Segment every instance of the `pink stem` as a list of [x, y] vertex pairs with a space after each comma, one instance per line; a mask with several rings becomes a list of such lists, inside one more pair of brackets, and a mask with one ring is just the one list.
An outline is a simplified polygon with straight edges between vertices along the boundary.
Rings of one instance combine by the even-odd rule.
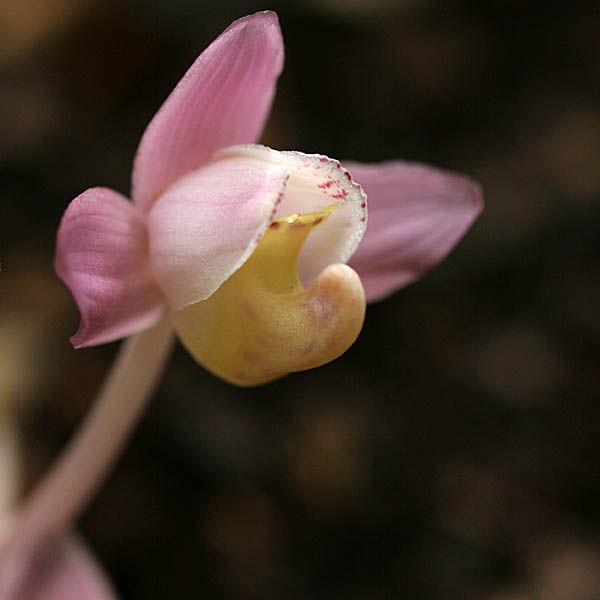
[[157, 384], [166, 364], [173, 341], [172, 327], [166, 317], [159, 324], [148, 330], [134, 336], [124, 342], [94, 404], [78, 429], [54, 465], [18, 510], [13, 521], [11, 532], [0, 549], [0, 569], [12, 555], [34, 548], [53, 536], [62, 534], [79, 515], [109, 472]]

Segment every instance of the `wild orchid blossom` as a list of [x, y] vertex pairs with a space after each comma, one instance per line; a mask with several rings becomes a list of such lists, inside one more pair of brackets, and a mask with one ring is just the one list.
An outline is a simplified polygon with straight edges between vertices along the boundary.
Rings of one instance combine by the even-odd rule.
[[[480, 190], [470, 181], [425, 167], [395, 163], [369, 167], [348, 163], [348, 170], [337, 161], [321, 155], [282, 152], [255, 145], [269, 111], [277, 78], [283, 66], [283, 42], [276, 15], [267, 11], [236, 21], [200, 55], [152, 120], [142, 138], [133, 166], [132, 201], [107, 188], [90, 188], [68, 206], [57, 236], [56, 271], [72, 292], [81, 313], [80, 329], [71, 340], [76, 348], [115, 340], [149, 328], [167, 313], [181, 341], [199, 363], [228, 381], [242, 385], [262, 383], [287, 373], [316, 366], [336, 358], [354, 342], [362, 326], [365, 304], [361, 279], [368, 299], [380, 298], [418, 276], [448, 253], [481, 209]], [[367, 194], [372, 197], [369, 230], [367, 226]], [[350, 259], [355, 270], [342, 265]]]
[[91, 188], [70, 202], [57, 233], [56, 272], [70, 289], [81, 313], [81, 326], [71, 340], [75, 347], [91, 346], [129, 336], [95, 406], [63, 456], [23, 506], [0, 555], [0, 586], [8, 563], [68, 528], [112, 463], [159, 377], [172, 341], [172, 329], [199, 364], [231, 383], [256, 386], [291, 372], [315, 367], [336, 358], [354, 342], [363, 324], [366, 301], [380, 299], [412, 281], [443, 259], [471, 225], [482, 208], [480, 187], [467, 178], [422, 165], [394, 162], [369, 166], [295, 152], [282, 152], [257, 145], [283, 64], [283, 43], [276, 14], [266, 11], [236, 21], [199, 56], [147, 127], [135, 157], [132, 179], [132, 201], [108, 188]]

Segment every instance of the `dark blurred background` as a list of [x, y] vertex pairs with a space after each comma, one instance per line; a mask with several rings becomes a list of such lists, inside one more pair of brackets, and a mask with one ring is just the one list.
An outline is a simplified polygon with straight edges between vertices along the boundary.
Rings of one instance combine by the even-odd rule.
[[468, 173], [484, 184], [486, 211], [452, 256], [422, 281], [369, 308], [363, 333], [350, 352], [333, 364], [256, 389], [237, 389], [212, 378], [178, 346], [164, 381], [117, 468], [79, 524], [124, 599], [194, 598], [257, 599], [597, 600], [600, 596], [599, 362], [600, 308], [600, 9], [597, 2], [382, 0], [275, 0], [266, 5], [249, 0], [192, 1], [0, 0], [0, 446], [1, 502], [6, 504], [30, 487], [51, 462], [93, 399], [118, 345], [74, 351], [67, 340], [79, 324], [75, 305], [52, 271], [54, 235], [66, 203], [88, 186], [106, 185], [128, 194], [132, 156], [147, 122], [199, 52], [235, 18], [267, 7], [278, 11], [286, 43], [286, 65], [263, 142], [271, 146], [368, 161], [405, 157]]

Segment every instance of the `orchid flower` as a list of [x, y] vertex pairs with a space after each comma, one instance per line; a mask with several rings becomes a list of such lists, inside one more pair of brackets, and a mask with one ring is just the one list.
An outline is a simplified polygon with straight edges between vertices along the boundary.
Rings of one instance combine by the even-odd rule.
[[60, 538], [45, 546], [34, 553], [22, 555], [9, 574], [3, 573], [3, 578], [0, 582], [0, 599], [5, 600], [115, 600], [116, 596], [106, 576], [83, 542], [73, 535]]
[[129, 337], [96, 404], [71, 445], [21, 509], [1, 558], [63, 532], [72, 522], [111, 465], [158, 378], [171, 344], [173, 330], [197, 362], [226, 381], [243, 386], [262, 384], [291, 372], [317, 367], [339, 356], [354, 342], [362, 327], [366, 302], [381, 299], [414, 280], [447, 256], [483, 208], [480, 187], [468, 178], [418, 164], [391, 162], [373, 166], [340, 162], [322, 155], [274, 150], [257, 144], [274, 96], [276, 82], [283, 65], [283, 43], [276, 13], [265, 11], [235, 21], [195, 61], [147, 127], [134, 160], [131, 200], [109, 188], [91, 188], [72, 200], [58, 228], [55, 268], [75, 299], [82, 318], [78, 332], [70, 339], [77, 349]]
[[[74, 535], [65, 535], [38, 549], [35, 553], [20, 553], [14, 560], [10, 561], [10, 569], [5, 569], [5, 563], [0, 566], [0, 600], [114, 600], [116, 597], [107, 578], [91, 554], [83, 540]], [[19, 486], [24, 464], [18, 441], [18, 429], [15, 417], [8, 411], [0, 411], [0, 542], [10, 529], [14, 519], [16, 492]]]
[[[169, 96], [144, 133], [133, 165], [132, 201], [107, 188], [91, 188], [78, 197], [68, 206], [57, 234], [56, 271], [70, 289], [81, 312], [81, 325], [71, 341], [76, 348], [107, 342], [145, 330], [167, 313], [182, 342], [198, 362], [227, 381], [242, 385], [260, 384], [292, 371], [314, 367], [336, 358], [354, 342], [362, 325], [366, 300], [378, 299], [414, 279], [445, 256], [470, 225], [482, 206], [479, 188], [469, 180], [421, 166], [393, 163], [370, 167], [348, 163], [345, 168], [337, 161], [324, 156], [278, 151], [256, 145], [271, 105], [276, 82], [283, 65], [283, 44], [276, 14], [265, 11], [236, 21], [202, 53]], [[367, 194], [370, 200], [370, 224], [367, 230]]]

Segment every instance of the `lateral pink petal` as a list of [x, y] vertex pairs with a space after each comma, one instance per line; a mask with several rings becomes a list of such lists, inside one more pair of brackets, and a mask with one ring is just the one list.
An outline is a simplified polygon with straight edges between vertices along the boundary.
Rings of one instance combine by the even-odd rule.
[[70, 340], [76, 348], [104, 343], [136, 333], [153, 325], [160, 317], [165, 305], [163, 296], [152, 277], [149, 263], [147, 233], [144, 218], [128, 199], [115, 191], [105, 188], [91, 188], [73, 200], [65, 211], [57, 234], [55, 268], [58, 275], [70, 290], [80, 311], [81, 319], [79, 330]]
[[10, 579], [2, 582], [6, 587], [0, 589], [2, 600], [116, 600], [116, 596], [101, 569], [82, 542], [72, 538], [56, 541], [42, 550], [37, 550], [32, 556], [15, 560], [13, 566], [18, 571], [4, 575]]
[[203, 164], [220, 148], [235, 144], [255, 142], [260, 136], [274, 96], [276, 80], [283, 67], [283, 42], [277, 16], [274, 12], [264, 11], [235, 21], [199, 56], [164, 103], [148, 126], [141, 140], [134, 163], [132, 182], [132, 196], [136, 204], [146, 212], [164, 190], [181, 176]]
[[351, 173], [355, 181], [361, 184], [367, 193], [369, 214], [367, 229], [362, 241], [349, 263], [360, 275], [369, 301], [379, 300], [420, 277], [428, 270], [444, 259], [471, 226], [483, 207], [483, 200], [481, 186], [467, 177], [420, 164], [396, 161], [377, 165], [367, 165], [349, 162], [344, 165]]
[[275, 208], [282, 197], [289, 172], [287, 168], [254, 158], [235, 156], [213, 161], [177, 181], [154, 205], [148, 217], [151, 265], [154, 276], [172, 308], [179, 309], [209, 297], [221, 284], [247, 260], [275, 215]]

